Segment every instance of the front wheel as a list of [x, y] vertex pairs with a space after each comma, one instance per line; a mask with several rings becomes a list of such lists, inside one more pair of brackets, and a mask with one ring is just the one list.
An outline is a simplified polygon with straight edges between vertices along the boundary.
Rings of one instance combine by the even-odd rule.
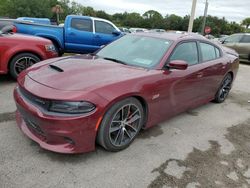
[[15, 79], [17, 79], [18, 75], [24, 70], [36, 63], [40, 61], [40, 60], [36, 55], [29, 53], [21, 53], [12, 58], [12, 60], [10, 62], [10, 72], [11, 76]]
[[224, 102], [228, 95], [231, 89], [233, 80], [232, 75], [228, 73], [223, 80], [219, 89], [216, 94], [215, 99], [214, 101], [218, 103], [220, 103]]
[[109, 151], [119, 151], [124, 149], [128, 147], [133, 141], [139, 132], [142, 127], [144, 118], [144, 113], [143, 108], [141, 104], [137, 99], [133, 98], [128, 98], [113, 105], [108, 111], [105, 115], [100, 126], [98, 133], [97, 140], [99, 144]]

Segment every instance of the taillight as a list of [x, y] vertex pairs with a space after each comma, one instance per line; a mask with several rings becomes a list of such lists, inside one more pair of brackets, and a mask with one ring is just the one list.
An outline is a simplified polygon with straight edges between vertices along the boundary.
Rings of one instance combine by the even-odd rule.
[[17, 29], [15, 25], [12, 30], [13, 33], [17, 33]]

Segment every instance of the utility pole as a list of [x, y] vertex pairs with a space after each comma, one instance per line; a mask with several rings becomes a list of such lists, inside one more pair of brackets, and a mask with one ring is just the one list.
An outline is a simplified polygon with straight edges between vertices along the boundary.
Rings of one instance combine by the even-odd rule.
[[208, 9], [208, 4], [209, 6], [208, 0], [206, 0], [204, 14], [202, 26], [201, 34], [204, 35], [205, 25], [206, 27], [206, 21]]
[[192, 32], [193, 28], [193, 24], [195, 15], [196, 6], [197, 0], [193, 0], [191, 12], [189, 23], [188, 30], [188, 32]]

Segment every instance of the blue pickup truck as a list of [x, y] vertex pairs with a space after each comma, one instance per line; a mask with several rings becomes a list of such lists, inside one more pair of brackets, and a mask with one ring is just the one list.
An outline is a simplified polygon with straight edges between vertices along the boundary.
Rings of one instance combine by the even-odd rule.
[[18, 33], [33, 35], [43, 37], [51, 40], [54, 44], [59, 53], [62, 54], [65, 52], [70, 53], [92, 53], [99, 49], [100, 47], [109, 43], [115, 40], [123, 35], [117, 27], [110, 21], [98, 18], [83, 16], [70, 15], [66, 17], [65, 23], [63, 27], [59, 26], [47, 25], [30, 23], [26, 22], [15, 22], [14, 24], [16, 28]]

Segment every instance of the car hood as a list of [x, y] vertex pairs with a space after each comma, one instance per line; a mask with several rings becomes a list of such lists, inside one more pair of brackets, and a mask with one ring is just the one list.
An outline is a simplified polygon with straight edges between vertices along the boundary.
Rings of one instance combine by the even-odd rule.
[[136, 78], [140, 77], [144, 75], [148, 72], [146, 69], [129, 66], [120, 64], [102, 59], [89, 56], [75, 56], [68, 58], [63, 58], [44, 64], [40, 66], [31, 67], [28, 71], [27, 75], [33, 80], [45, 86], [59, 90], [70, 91], [92, 91], [101, 87], [119, 82]]
[[28, 41], [26, 42], [30, 41], [38, 43], [51, 43], [51, 41], [47, 39], [39, 37], [29, 35], [21, 34], [11, 33], [7, 33], [9, 34], [5, 34], [4, 37], [8, 38], [9, 40], [18, 41], [24, 42]]

